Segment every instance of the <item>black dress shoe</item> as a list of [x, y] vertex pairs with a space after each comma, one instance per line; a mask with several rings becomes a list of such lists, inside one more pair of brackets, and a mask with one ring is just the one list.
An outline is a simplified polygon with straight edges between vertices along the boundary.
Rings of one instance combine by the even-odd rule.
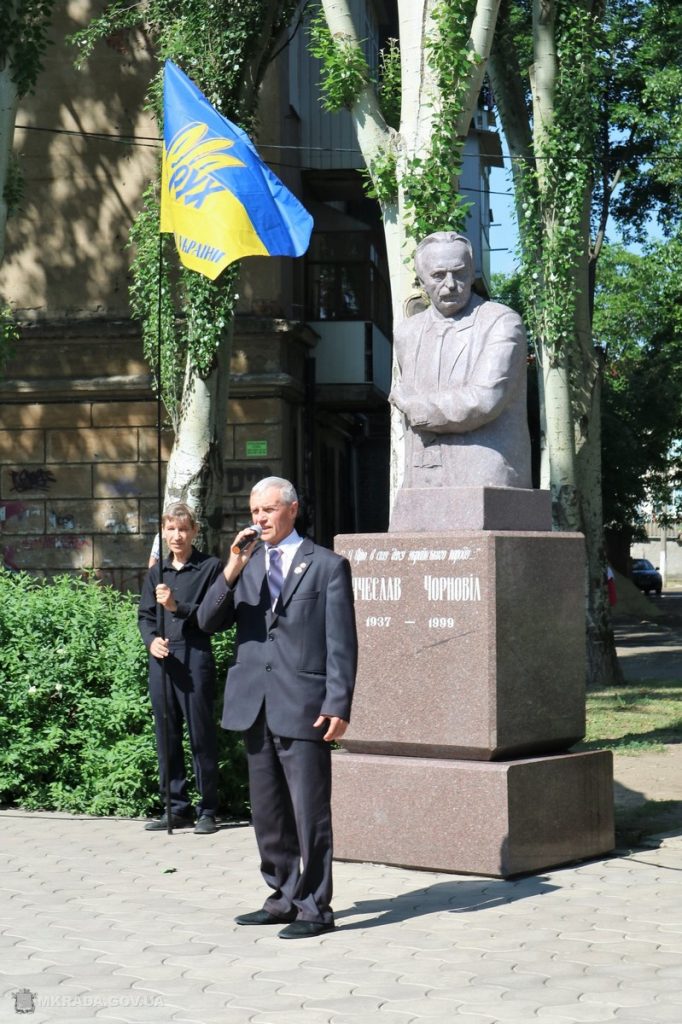
[[[171, 814], [171, 828], [176, 829], [193, 827], [194, 823], [193, 819], [181, 815]], [[160, 818], [150, 821], [145, 824], [145, 830], [154, 831], [168, 830], [168, 819], [165, 813]]]
[[264, 908], [256, 911], [237, 916], [234, 921], [239, 925], [279, 925], [284, 924], [293, 920], [293, 915], [280, 916], [272, 914]]
[[284, 927], [279, 933], [279, 937], [285, 939], [293, 939], [317, 936], [334, 930], [335, 926], [333, 922], [327, 923], [323, 922], [300, 920], [296, 920]]

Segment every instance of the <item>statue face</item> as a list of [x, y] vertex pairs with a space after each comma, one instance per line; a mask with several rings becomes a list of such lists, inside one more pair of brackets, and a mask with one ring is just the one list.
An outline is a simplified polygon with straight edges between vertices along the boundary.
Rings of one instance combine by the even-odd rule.
[[434, 243], [425, 246], [420, 256], [420, 279], [435, 309], [444, 317], [452, 316], [467, 305], [470, 297], [473, 278], [473, 270], [468, 251], [455, 242]]

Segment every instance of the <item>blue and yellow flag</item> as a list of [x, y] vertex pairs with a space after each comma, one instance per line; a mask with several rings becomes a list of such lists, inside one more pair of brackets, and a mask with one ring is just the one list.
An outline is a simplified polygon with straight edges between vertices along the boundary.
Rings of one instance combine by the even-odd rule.
[[231, 262], [245, 256], [267, 255], [301, 256], [308, 246], [314, 220], [303, 206], [261, 160], [248, 136], [214, 109], [200, 91], [174, 63], [167, 61], [164, 71], [164, 147], [163, 152], [160, 231], [174, 233], [180, 259], [183, 265], [214, 280]]

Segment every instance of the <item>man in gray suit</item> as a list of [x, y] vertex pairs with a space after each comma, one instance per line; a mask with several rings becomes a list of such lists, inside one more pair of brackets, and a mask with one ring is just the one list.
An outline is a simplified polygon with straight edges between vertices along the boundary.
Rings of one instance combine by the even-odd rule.
[[400, 376], [388, 399], [404, 414], [407, 426], [404, 488], [425, 488], [486, 486], [531, 488], [530, 440], [527, 422], [526, 393], [527, 340], [520, 316], [504, 304], [484, 300], [472, 292], [474, 265], [472, 248], [466, 237], [449, 232], [436, 232], [421, 241], [416, 250], [415, 269], [431, 304], [426, 310], [402, 321], [395, 330], [394, 342]]
[[331, 742], [342, 737], [348, 725], [357, 664], [357, 643], [350, 569], [347, 560], [299, 535], [294, 528], [299, 504], [291, 482], [270, 476], [255, 485], [249, 502], [254, 526], [260, 528], [262, 543], [249, 527], [236, 535], [226, 567], [207, 593], [198, 611], [199, 626], [209, 634], [237, 626], [236, 659], [227, 676], [222, 727], [244, 732], [247, 753], [252, 817], [265, 881], [272, 891], [261, 909], [235, 918], [239, 925], [286, 925], [278, 934], [284, 939], [318, 935], [335, 928], [332, 909]]

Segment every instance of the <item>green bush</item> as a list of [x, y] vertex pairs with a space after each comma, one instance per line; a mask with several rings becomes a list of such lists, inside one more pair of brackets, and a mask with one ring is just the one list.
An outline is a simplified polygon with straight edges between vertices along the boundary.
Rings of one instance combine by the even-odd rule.
[[[97, 583], [63, 575], [48, 583], [25, 574], [0, 571], [0, 803], [88, 814], [147, 815], [159, 809], [158, 773], [151, 708], [147, 688], [147, 655], [137, 627], [137, 597]], [[219, 728], [221, 812], [243, 815], [246, 805], [246, 785], [244, 757], [240, 738]], [[231, 633], [213, 639], [219, 679], [224, 679], [232, 644]]]

